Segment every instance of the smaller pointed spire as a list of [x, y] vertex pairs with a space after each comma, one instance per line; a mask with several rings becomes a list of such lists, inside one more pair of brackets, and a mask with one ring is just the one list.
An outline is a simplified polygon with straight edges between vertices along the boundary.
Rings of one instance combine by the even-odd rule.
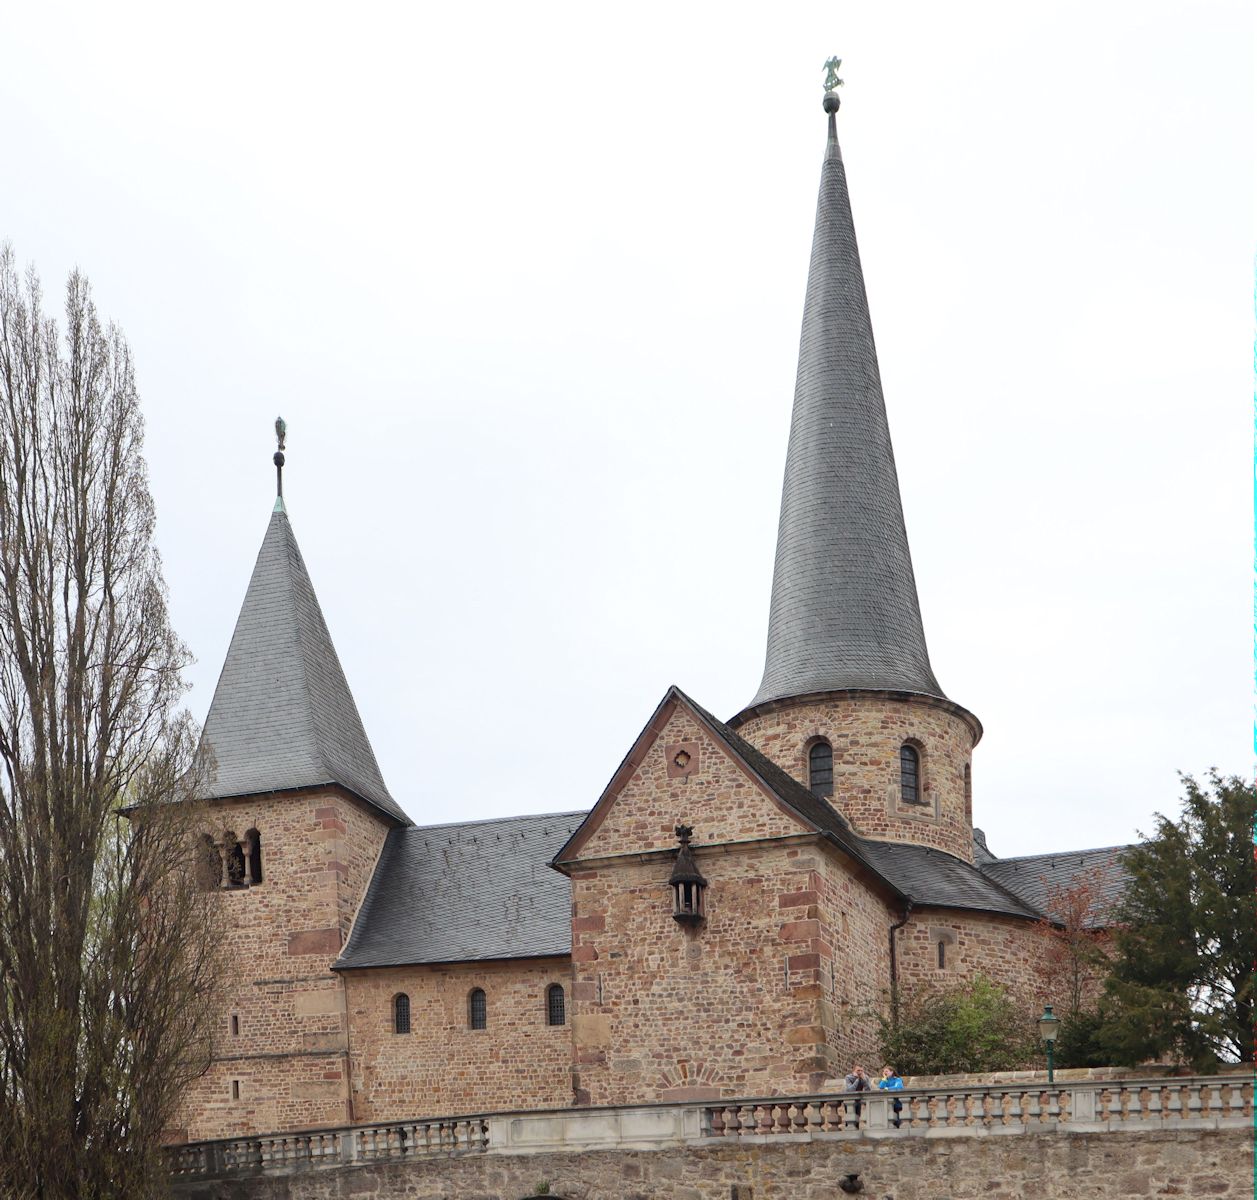
[[283, 500], [282, 473], [286, 461], [284, 452], [286, 440], [286, 423], [281, 416], [277, 416], [274, 427], [277, 441], [277, 449], [273, 457], [273, 462], [276, 468], [277, 495], [273, 511], [278, 512], [287, 512]]

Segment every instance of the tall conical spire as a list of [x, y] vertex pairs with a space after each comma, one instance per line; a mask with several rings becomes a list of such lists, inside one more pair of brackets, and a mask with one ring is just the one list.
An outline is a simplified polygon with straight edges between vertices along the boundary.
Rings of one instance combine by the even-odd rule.
[[832, 690], [873, 689], [943, 695], [929, 664], [905, 527], [870, 318], [836, 127], [836, 59], [824, 105], [829, 121], [805, 303], [793, 413], [785, 472], [763, 682], [751, 706], [782, 698]]
[[[214, 755], [214, 772], [204, 798], [221, 798], [338, 784], [396, 821], [411, 824], [386, 787], [341, 666], [279, 493], [263, 540], [204, 728], [203, 739]], [[283, 464], [282, 421], [276, 423], [281, 446], [275, 455], [277, 475]]]

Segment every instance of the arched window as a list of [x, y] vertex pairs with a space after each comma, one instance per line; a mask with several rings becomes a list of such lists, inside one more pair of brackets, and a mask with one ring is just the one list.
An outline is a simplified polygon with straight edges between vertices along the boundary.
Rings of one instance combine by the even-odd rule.
[[900, 749], [901, 784], [901, 799], [904, 804], [918, 805], [922, 803], [920, 780], [920, 757], [916, 748], [906, 742]]
[[399, 993], [393, 999], [393, 1021], [395, 1034], [407, 1034], [411, 1033], [410, 1012], [410, 1003], [408, 995], [404, 993]]
[[946, 969], [946, 941], [941, 939], [937, 942], [937, 963], [938, 969], [942, 970]]
[[547, 1024], [551, 1026], [562, 1026], [566, 1024], [565, 1001], [565, 995], [563, 987], [558, 984], [553, 984], [547, 990]]
[[470, 993], [469, 1000], [469, 1020], [470, 1028], [474, 1030], [482, 1030], [487, 1028], [487, 1006], [486, 995], [483, 989], [477, 988]]
[[809, 753], [809, 787], [813, 794], [819, 797], [828, 797], [833, 795], [833, 752], [830, 743], [822, 739], [815, 742], [811, 747]]
[[249, 885], [256, 885], [262, 883], [262, 856], [259, 831], [255, 827], [245, 834], [246, 863], [245, 880]]

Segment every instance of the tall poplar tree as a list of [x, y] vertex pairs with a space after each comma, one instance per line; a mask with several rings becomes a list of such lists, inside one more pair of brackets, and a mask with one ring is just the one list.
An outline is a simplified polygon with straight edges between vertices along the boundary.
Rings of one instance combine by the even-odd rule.
[[86, 279], [76, 271], [67, 282], [62, 327], [44, 313], [37, 276], [16, 271], [12, 248], [3, 247], [0, 262], [0, 1195], [51, 1198], [148, 1196], [162, 1188], [161, 1145], [186, 1081], [205, 1067], [204, 1002], [214, 978], [216, 954], [207, 896], [192, 883], [192, 797], [197, 777], [197, 732], [181, 703], [186, 651], [170, 627], [142, 446], [143, 426], [130, 351], [120, 331], [99, 320]]

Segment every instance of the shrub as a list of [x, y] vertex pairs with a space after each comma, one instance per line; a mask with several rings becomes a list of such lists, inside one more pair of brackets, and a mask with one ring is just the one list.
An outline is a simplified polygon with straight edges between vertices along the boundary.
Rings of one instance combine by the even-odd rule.
[[916, 993], [899, 999], [897, 1019], [880, 1018], [880, 1039], [883, 1058], [904, 1075], [968, 1073], [1018, 1069], [1032, 1065], [1039, 1055], [1037, 1029], [1022, 1003], [1018, 1002], [1002, 987], [980, 976], [947, 989]]

